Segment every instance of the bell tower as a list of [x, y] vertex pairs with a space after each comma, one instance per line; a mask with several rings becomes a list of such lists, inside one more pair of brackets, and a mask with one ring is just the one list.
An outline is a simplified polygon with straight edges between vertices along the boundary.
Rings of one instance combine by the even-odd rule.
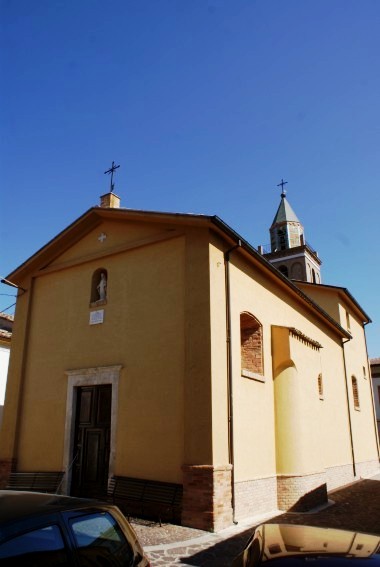
[[270, 251], [265, 252], [263, 247], [259, 247], [259, 250], [267, 260], [271, 263], [284, 275], [289, 278], [314, 283], [321, 283], [321, 275], [320, 271], [321, 261], [316, 251], [306, 242], [303, 227], [286, 198], [286, 191], [283, 186], [288, 183], [283, 181], [277, 186], [281, 186], [281, 201], [271, 226], [270, 229]]

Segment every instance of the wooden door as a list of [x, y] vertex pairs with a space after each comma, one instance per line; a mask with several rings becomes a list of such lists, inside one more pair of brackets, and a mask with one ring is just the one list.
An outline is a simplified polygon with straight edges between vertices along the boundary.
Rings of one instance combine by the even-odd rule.
[[77, 389], [77, 400], [73, 465], [71, 495], [102, 498], [106, 495], [108, 478], [110, 447], [111, 405], [112, 385], [107, 385], [82, 387]]

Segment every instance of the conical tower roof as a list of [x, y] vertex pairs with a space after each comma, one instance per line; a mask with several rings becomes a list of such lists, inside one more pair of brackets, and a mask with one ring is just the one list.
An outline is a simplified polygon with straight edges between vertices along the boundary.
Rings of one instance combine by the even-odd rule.
[[290, 205], [287, 200], [285, 191], [283, 191], [281, 195], [281, 201], [273, 221], [271, 226], [281, 223], [288, 222], [296, 222], [301, 224], [299, 220]]

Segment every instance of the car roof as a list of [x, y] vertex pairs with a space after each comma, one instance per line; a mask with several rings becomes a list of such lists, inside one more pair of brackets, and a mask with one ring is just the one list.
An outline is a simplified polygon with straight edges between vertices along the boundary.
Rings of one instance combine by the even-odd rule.
[[59, 512], [61, 511], [97, 507], [104, 504], [98, 501], [73, 497], [52, 494], [33, 492], [4, 490], [0, 490], [0, 524], [16, 521], [23, 518]]

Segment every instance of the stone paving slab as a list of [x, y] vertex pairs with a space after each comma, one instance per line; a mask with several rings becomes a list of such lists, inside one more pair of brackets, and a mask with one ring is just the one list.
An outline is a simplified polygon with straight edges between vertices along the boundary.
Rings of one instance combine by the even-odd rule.
[[336, 528], [369, 533], [380, 536], [380, 475], [371, 479], [361, 480], [345, 487], [329, 493], [330, 505], [309, 513], [279, 513], [265, 518], [248, 520], [216, 534], [168, 524], [161, 526], [147, 522], [143, 524], [132, 520], [133, 525], [146, 552], [151, 561], [153, 567], [158, 567], [162, 566], [171, 567], [180, 565], [184, 567], [226, 567], [231, 565], [233, 559], [242, 549], [255, 527], [264, 521], [274, 523], [287, 523]]

